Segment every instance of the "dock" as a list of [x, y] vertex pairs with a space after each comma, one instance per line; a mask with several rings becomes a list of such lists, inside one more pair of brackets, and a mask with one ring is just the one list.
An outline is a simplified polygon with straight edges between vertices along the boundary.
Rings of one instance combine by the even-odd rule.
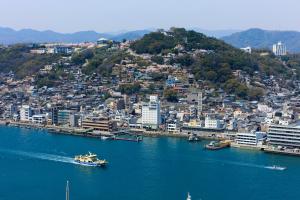
[[270, 148], [267, 148], [262, 150], [267, 153], [280, 154], [285, 155], [296, 156], [300, 156], [300, 152], [299, 150], [287, 149], [283, 150]]
[[133, 138], [127, 138], [117, 137], [113, 137], [112, 140], [122, 141], [135, 142], [141, 142], [143, 139], [141, 137]]

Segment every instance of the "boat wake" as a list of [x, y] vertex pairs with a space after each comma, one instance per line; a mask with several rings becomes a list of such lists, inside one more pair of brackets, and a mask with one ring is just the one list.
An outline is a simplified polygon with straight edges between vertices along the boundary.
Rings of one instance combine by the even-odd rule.
[[225, 164], [228, 163], [226, 164], [230, 164], [234, 165], [247, 167], [258, 168], [263, 168], [261, 169], [268, 167], [263, 165], [259, 165], [248, 163], [238, 162], [234, 162], [226, 161]]
[[67, 163], [72, 164], [77, 164], [74, 160], [73, 158], [69, 157], [62, 156], [50, 154], [40, 153], [30, 152], [18, 151], [4, 150], [0, 150], [0, 151], [5, 152], [11, 154], [17, 155], [29, 158], [44, 160], [52, 161], [57, 162]]
[[263, 165], [259, 165], [248, 163], [239, 162], [227, 161], [215, 160], [213, 161], [220, 162], [222, 164], [234, 165], [239, 166], [245, 167], [258, 168], [272, 170], [277, 170], [281, 171], [287, 169], [284, 167], [271, 166]]

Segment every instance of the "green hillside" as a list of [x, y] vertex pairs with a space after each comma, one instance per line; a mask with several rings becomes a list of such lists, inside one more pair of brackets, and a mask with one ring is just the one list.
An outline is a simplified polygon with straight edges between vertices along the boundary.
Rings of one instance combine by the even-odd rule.
[[59, 57], [58, 55], [37, 55], [31, 54], [29, 53], [31, 48], [26, 45], [14, 45], [4, 48], [0, 48], [0, 72], [8, 72], [12, 71], [12, 72], [16, 73], [17, 77], [21, 78], [27, 75], [36, 73], [41, 68], [47, 65], [57, 61]]
[[[229, 92], [235, 93], [241, 96], [249, 95], [251, 93], [251, 89], [238, 82], [233, 75], [234, 70], [241, 70], [252, 76], [257, 72], [262, 76], [268, 76], [272, 75], [279, 77], [287, 78], [292, 75], [292, 71], [284, 66], [283, 62], [274, 56], [271, 52], [267, 52], [268, 54], [261, 55], [261, 51], [255, 51], [251, 54], [245, 52], [215, 38], [208, 37], [200, 33], [194, 31], [190, 31], [174, 28], [166, 32], [161, 31], [152, 33], [145, 35], [142, 39], [138, 40], [131, 45], [131, 48], [139, 54], [147, 53], [156, 56], [164, 56], [171, 53], [174, 56], [169, 64], [173, 64], [176, 63], [187, 69], [194, 74], [197, 80], [208, 81], [216, 87], [220, 87]], [[197, 54], [196, 55], [195, 50], [206, 50], [207, 53]], [[185, 49], [179, 53], [177, 47], [179, 45]]]

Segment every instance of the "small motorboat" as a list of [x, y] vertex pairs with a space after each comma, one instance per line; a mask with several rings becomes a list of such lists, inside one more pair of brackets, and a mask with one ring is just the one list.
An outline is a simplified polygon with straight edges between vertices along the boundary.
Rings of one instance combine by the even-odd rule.
[[268, 169], [282, 171], [288, 169], [285, 167], [275, 165], [266, 167]]
[[101, 140], [111, 140], [113, 138], [111, 137], [105, 136], [101, 136]]
[[191, 142], [199, 142], [202, 140], [196, 135], [191, 135], [188, 137], [188, 141]]

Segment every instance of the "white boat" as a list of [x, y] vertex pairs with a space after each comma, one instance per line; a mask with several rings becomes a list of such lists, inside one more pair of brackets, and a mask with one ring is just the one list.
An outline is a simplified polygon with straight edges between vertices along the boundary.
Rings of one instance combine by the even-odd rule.
[[103, 136], [101, 136], [101, 140], [107, 140], [111, 139], [111, 137]]
[[201, 141], [199, 137], [195, 135], [191, 135], [188, 137], [188, 141], [191, 142], [197, 142]]
[[188, 193], [187, 200], [191, 200], [191, 196], [190, 193]]
[[282, 171], [288, 169], [285, 167], [275, 165], [266, 167], [267, 169], [276, 170]]

